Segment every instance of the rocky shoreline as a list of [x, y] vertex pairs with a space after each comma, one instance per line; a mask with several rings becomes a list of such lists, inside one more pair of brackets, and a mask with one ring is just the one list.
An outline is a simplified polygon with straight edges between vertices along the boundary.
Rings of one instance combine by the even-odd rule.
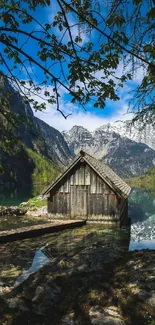
[[[47, 206], [36, 207], [38, 202], [43, 202], [44, 198], [41, 196], [39, 196], [34, 198], [34, 202], [33, 200], [32, 203], [29, 203], [29, 201], [25, 202], [23, 202], [18, 206], [0, 206], [0, 217], [11, 216], [21, 216], [26, 215], [39, 216], [47, 214]], [[36, 202], [36, 206], [35, 204]]]
[[[102, 248], [99, 244], [91, 248], [91, 255], [86, 252], [78, 252], [73, 256], [59, 256], [32, 275], [24, 282], [16, 287], [8, 287], [1, 292], [0, 299], [0, 307], [2, 324], [6, 324], [11, 325], [15, 324], [60, 325], [127, 325], [154, 325], [155, 319], [155, 251], [147, 250], [128, 252], [124, 252], [111, 246]], [[104, 258], [106, 250], [108, 250], [108, 259]]]

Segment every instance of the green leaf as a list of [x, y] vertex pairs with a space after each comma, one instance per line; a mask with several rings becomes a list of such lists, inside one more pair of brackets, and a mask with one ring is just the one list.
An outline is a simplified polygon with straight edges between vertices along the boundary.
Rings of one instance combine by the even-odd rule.
[[147, 14], [148, 17], [154, 19], [155, 17], [155, 7], [153, 8], [151, 8], [151, 9]]
[[142, 3], [142, 0], [133, 0], [133, 3], [137, 5]]
[[11, 52], [10, 51], [10, 50], [7, 46], [5, 49], [4, 47], [4, 52], [7, 53]]
[[45, 91], [44, 94], [46, 96], [50, 96], [50, 93], [47, 91]]

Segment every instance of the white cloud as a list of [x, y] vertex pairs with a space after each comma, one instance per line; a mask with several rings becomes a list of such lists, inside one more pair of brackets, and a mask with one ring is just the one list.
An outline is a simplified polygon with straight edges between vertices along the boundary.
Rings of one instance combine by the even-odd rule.
[[[66, 89], [62, 88], [63, 87], [59, 88], [60, 98], [59, 102], [60, 104], [60, 109], [65, 115], [72, 114], [66, 119], [62, 116], [60, 112], [57, 111], [56, 105], [52, 105], [47, 102], [46, 110], [34, 112], [35, 116], [39, 117], [39, 118], [60, 131], [67, 130], [71, 129], [74, 125], [80, 125], [86, 128], [91, 131], [105, 124], [119, 120], [128, 120], [132, 118], [133, 114], [128, 114], [128, 101], [132, 95], [129, 94], [130, 88], [128, 85], [125, 85], [120, 94], [120, 101], [115, 102], [108, 100], [105, 110], [95, 109], [91, 112], [82, 110], [78, 105], [72, 104], [69, 100], [65, 100]], [[44, 95], [45, 87], [42, 87], [40, 94], [41, 98], [33, 94], [32, 98], [40, 103], [44, 102], [44, 98], [46, 98]], [[47, 90], [52, 95], [53, 93], [53, 87], [48, 85]], [[111, 113], [111, 116], [107, 116], [108, 108]], [[91, 102], [88, 107], [91, 108]]]
[[133, 81], [137, 83], [138, 84], [140, 84], [141, 83], [143, 79], [146, 74], [147, 70], [147, 66], [146, 68], [142, 67], [138, 67], [140, 68], [137, 68], [135, 72], [134, 71]]
[[[107, 106], [104, 110], [94, 109], [94, 111], [85, 111], [81, 109], [78, 105], [72, 104], [69, 100], [65, 100], [64, 98], [66, 94], [66, 89], [62, 88], [63, 87], [59, 88], [60, 97], [59, 102], [60, 106], [60, 110], [66, 115], [71, 114], [66, 120], [57, 109], [56, 104], [54, 105], [47, 103], [46, 110], [34, 112], [35, 116], [39, 117], [39, 118], [60, 131], [67, 130], [71, 129], [74, 125], [80, 125], [86, 128], [91, 131], [103, 125], [104, 124], [118, 120], [126, 120], [131, 119], [133, 115], [128, 113], [128, 107], [127, 103], [129, 98], [128, 91], [130, 90], [129, 86], [125, 85], [121, 92], [119, 101], [115, 102], [108, 100], [107, 102]], [[44, 92], [46, 89], [52, 96], [53, 92], [53, 87], [51, 86], [46, 87], [48, 88], [42, 87], [40, 94], [39, 93], [40, 97], [33, 94], [32, 98], [40, 103], [44, 102], [45, 97]], [[108, 108], [112, 112], [111, 116], [107, 117], [107, 112]], [[26, 84], [28, 87], [29, 89], [29, 84]], [[89, 108], [91, 104], [90, 102]]]
[[60, 131], [66, 130], [70, 130], [74, 125], [78, 125], [82, 126], [91, 131], [92, 131], [101, 126], [108, 123], [113, 122], [117, 120], [127, 120], [132, 118], [132, 114], [127, 113], [127, 105], [123, 105], [117, 113], [110, 117], [104, 116], [104, 112], [102, 117], [98, 116], [94, 113], [86, 112], [81, 112], [81, 111], [74, 113], [66, 119], [64, 119], [62, 115], [53, 108], [49, 111], [49, 107], [47, 112], [38, 112], [34, 114], [48, 124], [57, 129]]
[[[133, 76], [132, 81], [131, 79], [130, 83], [133, 82], [137, 84], [139, 84], [143, 81], [142, 80], [146, 73], [147, 65], [146, 67], [141, 65], [139, 61], [139, 67], [137, 64], [137, 68], [136, 65], [136, 63], [134, 68]], [[115, 72], [115, 74], [117, 77], [121, 77], [122, 74], [131, 73], [132, 71], [132, 65], [130, 61], [125, 67], [123, 63], [124, 62], [120, 62]], [[127, 59], [128, 61], [128, 58]], [[137, 63], [138, 64], [138, 61]]]
[[102, 112], [102, 116], [97, 115], [98, 110], [94, 110], [94, 112], [91, 112], [82, 110], [77, 106], [65, 101], [61, 98], [60, 101], [60, 108], [63, 112], [63, 113], [67, 114], [71, 113], [73, 115], [71, 115], [66, 119], [62, 116], [60, 112], [57, 111], [56, 106], [57, 105], [53, 105], [47, 104], [47, 108], [44, 112], [39, 112], [41, 111], [35, 112], [35, 116], [39, 117], [41, 119], [51, 126], [59, 130], [60, 131], [66, 130], [70, 130], [74, 125], [79, 125], [84, 127], [91, 131], [92, 131], [101, 126], [108, 123], [113, 122], [117, 120], [127, 120], [131, 119], [133, 115], [128, 113], [128, 105], [126, 104], [126, 100], [121, 99], [118, 103], [113, 103], [113, 107], [115, 104], [118, 109], [116, 111], [112, 116], [108, 117], [104, 112], [104, 109]]

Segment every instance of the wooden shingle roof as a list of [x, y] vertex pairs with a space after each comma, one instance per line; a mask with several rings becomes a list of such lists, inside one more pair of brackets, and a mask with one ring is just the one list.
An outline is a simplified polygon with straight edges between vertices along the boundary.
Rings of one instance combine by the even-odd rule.
[[58, 184], [58, 183], [83, 157], [84, 160], [112, 189], [122, 197], [127, 198], [129, 194], [131, 189], [129, 185], [116, 174], [111, 168], [101, 161], [96, 159], [87, 153], [81, 150], [80, 153], [71, 163], [60, 176], [58, 176], [56, 180], [43, 192], [43, 195], [47, 195], [54, 186]]
[[131, 189], [129, 185], [123, 180], [107, 165], [101, 161], [96, 159], [88, 154], [85, 153], [85, 159], [95, 170], [101, 177], [104, 180], [111, 186], [109, 187], [115, 188], [116, 191], [120, 192], [121, 196], [125, 196], [126, 198], [129, 194]]

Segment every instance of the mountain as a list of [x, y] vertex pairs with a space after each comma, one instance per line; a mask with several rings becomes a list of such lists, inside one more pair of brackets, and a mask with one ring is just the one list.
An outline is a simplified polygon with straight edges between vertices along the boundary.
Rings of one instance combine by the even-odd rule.
[[92, 133], [90, 132], [86, 129], [80, 126], [73, 126], [73, 127], [69, 132], [63, 131], [62, 133], [67, 143], [72, 154], [72, 155], [77, 154], [78, 154], [80, 150], [83, 146], [84, 145], [85, 150], [91, 152], [91, 148], [93, 153], [93, 150], [94, 146]]
[[147, 145], [151, 148], [155, 150], [155, 126], [152, 124], [147, 122], [146, 124], [140, 121], [135, 121], [133, 124], [130, 119], [126, 121], [118, 121], [104, 125], [99, 129], [109, 130], [109, 132], [115, 132], [119, 134], [123, 137], [125, 136], [134, 141], [139, 143], [143, 143]]
[[34, 116], [33, 112], [29, 104], [25, 104], [22, 96], [17, 92], [14, 89], [5, 79], [5, 78], [0, 77], [0, 95], [9, 92], [11, 96], [10, 95], [9, 104], [10, 110], [16, 120], [20, 122], [17, 129], [18, 135], [25, 146], [41, 154], [50, 159], [55, 163], [63, 165], [66, 165], [70, 159], [71, 155], [68, 146], [61, 133], [57, 130], [51, 127], [47, 124]]
[[[23, 98], [5, 79], [1, 74], [0, 79], [0, 185], [6, 187], [24, 187], [28, 186], [33, 189], [33, 183], [51, 182], [56, 176], [62, 166], [68, 164], [72, 156], [68, 147], [68, 146], [61, 133], [48, 125], [34, 116], [33, 112], [29, 104], [25, 104]], [[6, 107], [4, 100], [3, 100], [9, 93], [8, 104]], [[8, 117], [4, 117], [7, 111]]]
[[35, 121], [39, 128], [40, 134], [44, 142], [46, 150], [46, 156], [50, 159], [54, 161], [56, 163], [64, 165], [67, 165], [72, 156], [66, 141], [65, 140], [62, 134], [57, 130], [49, 125], [38, 118], [35, 118]]
[[145, 173], [150, 168], [155, 165], [155, 151], [145, 144], [139, 143], [119, 134], [119, 133], [114, 130], [110, 124], [107, 124], [95, 130], [94, 132], [90, 132], [86, 129], [80, 126], [75, 126], [68, 132], [62, 132], [67, 142], [71, 152], [76, 154], [81, 148], [86, 151], [93, 155], [97, 158], [103, 160], [110, 166], [122, 177], [126, 178], [140, 175]]
[[[19, 182], [28, 179], [34, 182], [34, 174], [38, 164], [42, 165], [39, 171], [43, 172], [43, 169], [49, 170], [44, 162], [39, 160], [39, 157], [46, 160], [52, 166], [52, 170], [58, 166], [62, 166], [67, 165], [73, 156], [78, 153], [82, 148], [97, 158], [103, 160], [109, 165], [122, 177], [130, 177], [142, 175], [149, 169], [155, 165], [155, 132], [153, 126], [148, 124], [143, 129], [140, 121], [131, 125], [130, 121], [113, 123], [104, 125], [93, 132], [89, 132], [87, 129], [80, 126], [75, 126], [68, 132], [60, 132], [34, 116], [33, 112], [29, 104], [25, 104], [22, 96], [14, 90], [14, 88], [6, 81], [4, 77], [0, 77], [0, 98], [9, 92], [11, 95], [9, 99], [10, 114], [19, 124], [17, 128], [12, 127], [12, 124], [8, 122], [5, 118], [2, 104], [0, 107], [0, 161], [1, 165], [0, 170], [0, 183], [8, 183], [10, 179], [17, 184]], [[44, 173], [44, 179], [48, 179], [48, 175]], [[22, 167], [19, 173], [19, 160]], [[30, 175], [26, 174], [29, 169]], [[21, 161], [21, 154], [23, 158]], [[39, 175], [39, 172], [35, 174]], [[37, 175], [35, 181], [37, 181]]]
[[103, 159], [108, 165], [112, 167], [114, 171], [124, 178], [127, 178], [144, 174], [144, 173], [152, 167], [155, 163], [155, 151], [150, 148], [144, 144], [140, 143], [136, 143], [136, 142], [124, 137], [124, 138], [120, 137], [119, 142], [117, 147], [117, 142], [113, 151], [110, 151]]

